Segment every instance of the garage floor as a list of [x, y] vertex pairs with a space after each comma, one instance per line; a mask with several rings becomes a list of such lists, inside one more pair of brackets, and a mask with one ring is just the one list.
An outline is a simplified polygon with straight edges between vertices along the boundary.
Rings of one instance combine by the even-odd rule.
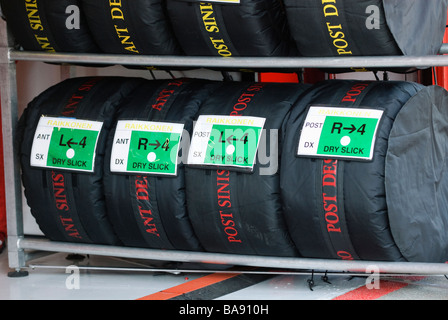
[[[328, 275], [328, 279], [322, 279], [322, 274], [290, 274], [275, 270], [279, 274], [268, 274], [262, 269], [238, 269], [223, 266], [216, 272], [203, 271], [214, 266], [206, 265], [178, 264], [165, 264], [158, 262], [95, 256], [74, 256], [61, 253], [53, 254], [31, 261], [27, 277], [9, 277], [8, 259], [6, 249], [0, 256], [0, 300], [182, 300], [189, 300], [242, 301], [250, 301], [255, 304], [263, 300], [264, 304], [277, 300], [444, 300], [448, 300], [448, 279], [444, 276], [407, 276], [381, 277], [379, 281], [369, 282], [370, 290], [366, 284], [367, 276]], [[314, 286], [310, 287], [310, 279], [314, 280]], [[172, 312], [181, 311], [179, 307]], [[196, 271], [184, 271], [192, 268]]]

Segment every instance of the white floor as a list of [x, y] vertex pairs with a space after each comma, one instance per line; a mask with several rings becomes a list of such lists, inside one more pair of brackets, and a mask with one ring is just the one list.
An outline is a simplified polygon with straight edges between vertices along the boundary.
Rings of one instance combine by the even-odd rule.
[[[68, 255], [61, 253], [53, 254], [30, 262], [27, 276], [15, 278], [8, 276], [9, 269], [6, 249], [0, 256], [0, 300], [137, 300], [162, 291], [169, 291], [180, 286], [185, 286], [210, 274], [203, 272], [187, 272], [177, 273], [159, 272], [154, 270], [145, 271], [149, 268], [173, 268], [173, 266], [155, 262], [107, 257], [85, 256], [83, 260], [67, 260]], [[200, 295], [185, 297], [185, 299], [238, 301], [249, 300], [253, 301], [276, 300], [329, 300], [346, 297], [350, 299], [421, 300], [448, 300], [448, 279], [443, 276], [419, 277], [399, 277], [383, 279], [380, 288], [365, 291], [366, 277], [352, 277], [348, 275], [329, 275], [329, 283], [323, 281], [320, 275], [314, 275], [314, 287], [310, 290], [308, 283], [311, 275], [270, 275], [263, 279], [258, 279], [241, 290], [235, 282], [231, 285], [222, 283], [203, 291]], [[181, 268], [195, 267], [202, 271], [210, 266], [181, 265]], [[101, 269], [106, 266], [110, 269]]]

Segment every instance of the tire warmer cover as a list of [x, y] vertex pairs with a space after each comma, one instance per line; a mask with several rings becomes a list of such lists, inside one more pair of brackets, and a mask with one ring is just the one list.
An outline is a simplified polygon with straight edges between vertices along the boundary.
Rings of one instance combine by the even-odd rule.
[[428, 0], [424, 1], [414, 0], [408, 0], [405, 2], [398, 0], [383, 0], [384, 9], [388, 27], [390, 30], [398, 46], [404, 55], [414, 56], [435, 55], [439, 53], [442, 44], [446, 28], [447, 15], [448, 9], [448, 0]]
[[[111, 166], [110, 161], [115, 130], [111, 130], [105, 162], [105, 174], [104, 178], [106, 201], [110, 218], [118, 236], [126, 246], [145, 247], [157, 249], [169, 249], [203, 251], [194, 233], [188, 215], [186, 205], [184, 167], [183, 162], [177, 163], [177, 176], [156, 176], [148, 174], [140, 174], [126, 173], [118, 174], [110, 171]], [[184, 132], [183, 143], [189, 142], [189, 137], [186, 133], [191, 133], [194, 118], [198, 112], [200, 104], [210, 93], [211, 85], [204, 82], [180, 79], [176, 79], [168, 81], [149, 81], [139, 87], [127, 101], [119, 108], [117, 120], [140, 120], [184, 124]], [[181, 147], [178, 155], [181, 159], [189, 153]]]
[[176, 36], [186, 54], [193, 56], [221, 56], [225, 57], [236, 56], [288, 56], [296, 54], [296, 49], [287, 27], [286, 18], [281, 1], [275, 0], [243, 0], [238, 4], [210, 3], [191, 0], [192, 1], [167, 0], [168, 13]]
[[424, 55], [437, 53], [442, 43], [446, 24], [447, 8], [446, 0], [411, 1], [389, 0], [343, 0], [325, 1], [303, 0], [284, 0], [290, 28], [301, 54], [305, 56], [362, 56], [416, 54]]
[[[1, 6], [9, 27], [17, 42], [26, 50], [35, 51], [60, 52], [96, 53], [100, 51], [95, 42], [91, 34], [82, 11], [80, 9], [80, 0], [17, 0], [13, 1], [7, 0], [0, 0]], [[74, 21], [79, 16], [79, 28], [68, 28], [66, 24], [74, 23]]]
[[176, 55], [183, 54], [177, 42], [167, 17], [163, 0], [122, 0], [118, 1], [100, 0], [81, 0], [83, 9], [94, 37], [102, 50], [107, 53], [124, 54], [167, 55]]
[[[19, 131], [21, 144], [20, 155], [23, 174], [22, 176], [26, 199], [31, 211], [43, 233], [51, 240], [70, 242], [77, 242], [101, 244], [120, 244], [107, 217], [103, 191], [103, 160], [107, 136], [113, 121], [113, 116], [116, 107], [125, 96], [129, 94], [142, 80], [134, 78], [126, 78], [112, 77], [108, 78], [90, 77], [69, 79], [50, 88], [34, 99], [25, 110], [20, 120]], [[33, 141], [38, 122], [42, 116], [52, 116], [64, 119], [84, 119], [104, 122], [96, 146], [96, 154], [93, 173], [77, 172], [58, 169], [31, 167], [30, 160]]]
[[410, 261], [444, 262], [448, 261], [448, 179], [447, 175], [448, 159], [447, 151], [448, 141], [447, 133], [448, 123], [448, 92], [441, 87], [432, 86], [422, 90], [409, 101], [398, 115], [389, 137], [389, 146], [386, 157], [385, 178], [387, 200], [391, 230], [397, 244], [405, 258]]
[[253, 83], [229, 83], [224, 84], [208, 98], [199, 111], [201, 115], [251, 116], [261, 117], [266, 119], [255, 166], [252, 173], [239, 172], [225, 168], [195, 168], [189, 165], [186, 169], [187, 203], [191, 220], [195, 231], [206, 251], [222, 253], [279, 256], [296, 256], [297, 253], [290, 238], [284, 221], [279, 190], [278, 156], [282, 146], [284, 130], [284, 123], [289, 114], [289, 110], [306, 86], [293, 84]]
[[[317, 57], [324, 56], [377, 56], [400, 55], [428, 55], [438, 53], [442, 44], [445, 30], [447, 11], [447, 1], [431, 0], [425, 1], [413, 0], [409, 1], [391, 0], [342, 0], [326, 1], [304, 0], [284, 0], [289, 26], [293, 37], [301, 55]], [[398, 68], [391, 68], [392, 71], [403, 72], [410, 69]], [[366, 70], [360, 66], [355, 71]], [[338, 71], [349, 71], [344, 68]]]
[[[446, 147], [448, 140], [445, 128], [448, 116], [445, 106], [447, 95], [442, 88], [426, 88], [418, 84], [407, 82], [382, 82], [328, 81], [315, 86], [303, 98], [291, 114], [282, 155], [281, 190], [284, 201], [284, 209], [289, 230], [299, 251], [304, 257], [352, 260], [393, 261], [445, 261], [448, 256], [448, 236], [446, 232], [448, 225], [446, 193], [448, 184], [445, 172], [447, 165]], [[373, 161], [297, 157], [298, 144], [306, 113], [303, 108], [316, 105], [385, 110], [377, 130]]]

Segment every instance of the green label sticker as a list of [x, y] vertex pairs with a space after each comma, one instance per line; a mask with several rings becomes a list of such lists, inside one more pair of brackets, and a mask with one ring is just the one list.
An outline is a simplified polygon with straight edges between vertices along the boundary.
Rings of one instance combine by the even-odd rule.
[[93, 172], [98, 138], [102, 127], [102, 122], [66, 118], [46, 117], [41, 117], [38, 124], [34, 137], [30, 162], [30, 166], [48, 168], [56, 168], [66, 170], [86, 172]]
[[365, 160], [372, 160], [377, 130], [384, 111], [375, 109], [348, 108], [330, 107], [312, 107], [310, 108], [303, 126], [297, 154], [301, 156], [328, 157]]
[[121, 120], [117, 122], [117, 127], [115, 132], [110, 164], [111, 172], [126, 173], [162, 175], [177, 175], [177, 164], [179, 148], [184, 124], [144, 121], [133, 121]]
[[211, 116], [204, 115], [199, 117], [194, 129], [188, 159], [188, 165], [222, 166], [226, 167], [243, 168], [252, 170], [254, 165], [261, 136], [265, 121], [265, 118], [251, 117]]

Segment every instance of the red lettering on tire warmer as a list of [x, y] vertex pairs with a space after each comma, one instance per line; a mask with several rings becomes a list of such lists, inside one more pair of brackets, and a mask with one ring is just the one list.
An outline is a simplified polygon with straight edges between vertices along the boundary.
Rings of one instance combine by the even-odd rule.
[[[220, 216], [222, 227], [228, 242], [231, 243], [242, 243], [233, 214], [227, 210], [232, 209], [232, 205], [230, 183], [230, 171], [226, 170], [217, 170], [217, 175], [216, 179], [217, 191], [218, 209]], [[235, 104], [234, 103], [233, 109], [230, 113], [230, 116], [243, 116], [243, 112], [247, 107], [250, 102], [252, 102], [254, 96], [258, 92], [265, 86], [261, 83], [256, 83], [248, 87], [244, 93], [240, 96]], [[224, 213], [223, 208], [227, 208]]]
[[[354, 260], [357, 256], [347, 234], [346, 226], [342, 220], [345, 219], [343, 212], [344, 208], [339, 205], [338, 198], [338, 160], [332, 159], [323, 160], [322, 173], [322, 199], [324, 218], [325, 229], [332, 245], [332, 249], [337, 257], [343, 260]], [[355, 85], [346, 93], [341, 102], [346, 103], [354, 104], [368, 86], [368, 83], [360, 83]]]
[[73, 220], [69, 213], [70, 208], [68, 203], [65, 184], [65, 178], [63, 174], [52, 171], [52, 181], [55, 206], [59, 213], [59, 220], [66, 234], [70, 237], [78, 239], [82, 239], [82, 237], [77, 229]]
[[[159, 225], [160, 220], [155, 218], [153, 211], [153, 206], [151, 202], [149, 190], [151, 186], [147, 176], [136, 176], [133, 178], [135, 190], [134, 188], [135, 201], [134, 208], [138, 213], [137, 216], [137, 222], [146, 236], [154, 236], [159, 239], [161, 238], [161, 232], [163, 228], [159, 228], [158, 223]], [[157, 97], [151, 107], [151, 111], [158, 114], [162, 113], [166, 113], [169, 106], [167, 106], [168, 100], [176, 94], [180, 88], [185, 82], [180, 79], [174, 79], [167, 84], [165, 88], [161, 89], [157, 94]], [[163, 117], [159, 115], [160, 118]]]
[[337, 256], [343, 260], [354, 260], [354, 259], [351, 247], [353, 246], [345, 244], [344, 233], [346, 232], [341, 221], [341, 209], [338, 200], [337, 175], [338, 160], [324, 160], [322, 175], [322, 191], [324, 215], [326, 230], [330, 238], [332, 246], [332, 250], [334, 250]]
[[[67, 196], [67, 192], [65, 182], [65, 175], [62, 173], [57, 173], [53, 171], [51, 172], [52, 188], [55, 207], [59, 213], [59, 220], [65, 233], [68, 237], [82, 240], [83, 238], [80, 233], [80, 231], [76, 228], [76, 224], [70, 214], [70, 205]], [[63, 116], [71, 117], [75, 116], [78, 107], [81, 102], [94, 85], [98, 83], [101, 79], [99, 76], [94, 78], [90, 79], [81, 85], [78, 89], [70, 98], [63, 108], [60, 113]]]

